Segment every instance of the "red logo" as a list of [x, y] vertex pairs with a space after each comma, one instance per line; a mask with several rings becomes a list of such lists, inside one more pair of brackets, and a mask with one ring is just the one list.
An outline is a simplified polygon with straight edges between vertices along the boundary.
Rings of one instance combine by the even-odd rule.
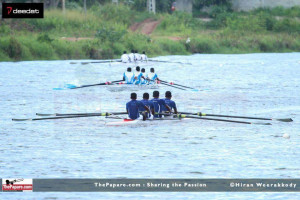
[[8, 16], [11, 12], [12, 10], [12, 7], [7, 7], [8, 12]]

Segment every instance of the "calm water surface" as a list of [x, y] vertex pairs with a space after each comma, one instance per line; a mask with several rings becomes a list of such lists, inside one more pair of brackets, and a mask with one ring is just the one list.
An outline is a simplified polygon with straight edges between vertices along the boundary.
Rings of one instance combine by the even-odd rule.
[[[159, 88], [160, 93], [171, 90], [179, 110], [184, 111], [267, 117], [290, 117], [294, 119], [293, 123], [272, 122], [272, 126], [249, 125], [199, 120], [192, 120], [177, 122], [157, 122], [131, 127], [106, 127], [105, 122], [113, 120], [98, 117], [42, 121], [12, 122], [11, 118], [20, 118], [35, 117], [35, 113], [51, 113], [117, 111], [124, 111], [126, 103], [129, 99], [130, 91], [111, 92], [104, 86], [72, 90], [52, 90], [67, 83], [78, 84], [90, 84], [120, 79], [127, 66], [102, 64], [87, 65], [71, 64], [67, 61], [0, 62], [0, 96], [1, 102], [0, 121], [0, 174], [2, 178], [12, 177], [35, 178], [300, 178], [300, 53], [282, 54], [213, 55], [172, 56], [160, 57], [156, 59], [190, 62], [194, 65], [187, 65], [156, 63], [144, 66], [147, 72], [153, 65], [161, 79], [198, 88], [199, 92], [183, 91], [172, 88]], [[294, 199], [299, 194], [287, 193], [96, 193], [52, 193], [2, 194], [0, 198], [22, 199], [113, 199], [122, 197], [126, 199], [185, 199], [189, 198], [220, 199], [247, 199], [255, 197], [261, 199]], [[138, 97], [142, 97], [145, 90], [137, 90]], [[283, 133], [290, 134], [290, 139], [282, 138]]]

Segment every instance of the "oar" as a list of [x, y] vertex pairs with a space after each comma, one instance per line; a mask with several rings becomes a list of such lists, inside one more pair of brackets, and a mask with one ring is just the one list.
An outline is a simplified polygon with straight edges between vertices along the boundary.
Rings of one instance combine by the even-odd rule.
[[53, 117], [39, 118], [35, 118], [19, 119], [12, 119], [12, 121], [32, 121], [43, 120], [58, 119], [73, 118], [88, 117], [103, 116], [108, 116], [113, 114], [111, 113], [98, 113], [100, 114], [86, 115], [71, 115], [63, 116]]
[[214, 118], [210, 118], [200, 117], [188, 115], [180, 114], [176, 115], [179, 117], [177, 118], [189, 118], [198, 119], [209, 120], [216, 121], [229, 122], [234, 123], [249, 124], [265, 125], [272, 125], [271, 123], [267, 123], [253, 122], [240, 121], [230, 120], [226, 120]]
[[114, 81], [101, 83], [96, 84], [84, 85], [79, 86], [71, 85], [67, 88], [71, 89], [75, 89], [87, 87], [95, 86], [104, 85], [108, 85], [112, 83], [115, 83], [123, 81], [124, 80], [118, 80]]
[[158, 60], [148, 59], [148, 61], [156, 62], [169, 63], [183, 64], [193, 65], [191, 64], [193, 63], [188, 63], [178, 62], [166, 61], [162, 61]]
[[121, 60], [119, 59], [115, 59], [117, 60], [108, 60], [98, 61], [84, 62], [70, 62], [70, 64], [75, 64], [79, 63], [83, 64], [96, 63], [102, 63], [117, 62], [121, 62]]
[[107, 113], [107, 112], [105, 113], [56, 113], [50, 114], [36, 113], [37, 116], [69, 116], [84, 115], [97, 115], [106, 116], [113, 115], [117, 115], [128, 114], [125, 112], [111, 112]]
[[111, 60], [107, 61], [100, 61], [86, 62], [81, 62], [82, 65], [93, 63], [106, 63], [117, 62], [121, 62], [121, 60]]
[[161, 82], [160, 84], [172, 87], [182, 90], [186, 90], [186, 89], [174, 86], [175, 85], [171, 85], [166, 83]]
[[280, 118], [282, 119], [274, 118], [264, 118], [254, 117], [240, 116], [224, 115], [208, 114], [199, 112], [197, 113], [181, 112], [178, 113], [193, 115], [204, 116], [224, 117], [231, 118], [239, 118], [248, 119], [265, 120], [274, 120], [284, 122], [291, 122], [294, 121], [290, 118]]
[[181, 87], [190, 89], [197, 90], [197, 89], [190, 87], [178, 84], [172, 83], [170, 83], [166, 81], [160, 80], [161, 82], [171, 84], [172, 85], [176, 85]]

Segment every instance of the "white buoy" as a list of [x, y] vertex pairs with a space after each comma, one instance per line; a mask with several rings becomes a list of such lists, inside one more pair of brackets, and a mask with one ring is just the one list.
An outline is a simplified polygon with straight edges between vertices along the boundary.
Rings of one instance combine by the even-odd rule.
[[286, 133], [284, 133], [282, 137], [286, 139], [290, 139], [290, 135]]

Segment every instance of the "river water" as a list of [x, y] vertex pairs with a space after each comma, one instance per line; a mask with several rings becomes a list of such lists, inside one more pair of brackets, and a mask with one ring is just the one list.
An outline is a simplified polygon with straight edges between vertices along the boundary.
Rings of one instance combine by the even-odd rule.
[[[272, 126], [252, 125], [200, 120], [191, 120], [176, 122], [164, 122], [146, 123], [137, 126], [115, 127], [104, 126], [106, 122], [115, 120], [96, 117], [40, 121], [12, 122], [12, 118], [35, 118], [35, 113], [54, 113], [124, 111], [126, 102], [129, 101], [130, 91], [126, 90], [115, 92], [109, 90], [104, 86], [91, 87], [73, 90], [52, 90], [67, 83], [76, 84], [90, 84], [121, 79], [123, 73], [126, 67], [118, 64], [72, 64], [68, 61], [0, 62], [0, 97], [1, 101], [0, 118], [1, 122], [0, 159], [0, 177], [5, 178], [9, 177], [34, 178], [300, 178], [300, 68], [300, 53], [289, 53], [279, 54], [216, 55], [166, 56], [155, 59], [185, 62], [190, 62], [194, 65], [159, 63], [144, 66], [148, 72], [150, 66], [154, 66], [160, 79], [197, 88], [199, 91], [184, 91], [168, 87], [159, 89], [162, 95], [167, 90], [171, 90], [180, 111], [196, 112], [201, 111], [205, 113], [284, 118], [291, 117], [295, 121], [291, 123], [272, 121]], [[189, 198], [202, 199], [249, 199], [253, 197], [263, 199], [295, 199], [300, 194], [290, 193], [46, 193], [2, 194], [3, 198], [18, 199], [113, 199], [117, 198], [134, 199], [185, 199]], [[150, 90], [136, 90], [139, 99], [145, 91], [152, 93]], [[289, 139], [282, 137], [285, 133], [289, 135]]]

